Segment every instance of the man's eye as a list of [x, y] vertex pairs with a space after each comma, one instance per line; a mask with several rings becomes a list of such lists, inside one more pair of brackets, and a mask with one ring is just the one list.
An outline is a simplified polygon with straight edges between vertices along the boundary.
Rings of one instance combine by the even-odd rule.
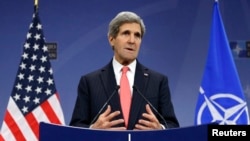
[[141, 34], [140, 33], [136, 33], [135, 35], [137, 38], [141, 38]]

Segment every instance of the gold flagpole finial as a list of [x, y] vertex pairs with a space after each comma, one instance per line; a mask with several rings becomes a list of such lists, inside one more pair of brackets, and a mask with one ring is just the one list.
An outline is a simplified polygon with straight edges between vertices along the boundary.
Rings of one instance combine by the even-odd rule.
[[38, 6], [38, 0], [35, 0], [35, 6]]
[[34, 0], [34, 6], [36, 13], [38, 10], [38, 0]]

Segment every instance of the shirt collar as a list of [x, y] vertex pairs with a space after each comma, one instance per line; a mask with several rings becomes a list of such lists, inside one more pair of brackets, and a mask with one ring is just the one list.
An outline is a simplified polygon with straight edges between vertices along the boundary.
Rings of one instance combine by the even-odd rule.
[[[112, 62], [114, 70], [117, 75], [118, 72], [119, 74], [122, 68], [124, 66], [118, 62], [115, 58], [116, 57], [113, 57], [113, 61]], [[135, 73], [136, 63], [137, 63], [136, 58], [133, 62], [128, 65], [129, 69], [130, 72]]]

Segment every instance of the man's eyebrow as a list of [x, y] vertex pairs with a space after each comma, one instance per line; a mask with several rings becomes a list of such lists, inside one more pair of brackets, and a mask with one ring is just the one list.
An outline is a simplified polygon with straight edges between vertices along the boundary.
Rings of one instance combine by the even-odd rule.
[[[123, 30], [125, 31], [120, 32], [124, 34], [125, 33], [131, 33], [131, 31], [129, 30]], [[139, 36], [141, 37], [141, 33], [139, 32], [135, 32], [134, 35]]]
[[125, 30], [120, 33], [131, 33], [131, 31], [129, 30]]

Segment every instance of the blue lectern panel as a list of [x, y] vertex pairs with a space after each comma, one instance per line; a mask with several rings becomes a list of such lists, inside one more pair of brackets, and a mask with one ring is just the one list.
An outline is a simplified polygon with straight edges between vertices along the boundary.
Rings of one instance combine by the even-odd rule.
[[45, 123], [41, 123], [40, 126], [40, 141], [54, 141], [58, 140], [63, 141], [195, 141], [193, 140], [202, 141], [207, 141], [207, 125], [195, 126], [189, 127], [185, 127], [173, 129], [163, 130], [140, 131], [126, 130], [128, 131], [119, 131], [101, 130], [97, 130], [67, 126], [56, 125], [52, 124]]

